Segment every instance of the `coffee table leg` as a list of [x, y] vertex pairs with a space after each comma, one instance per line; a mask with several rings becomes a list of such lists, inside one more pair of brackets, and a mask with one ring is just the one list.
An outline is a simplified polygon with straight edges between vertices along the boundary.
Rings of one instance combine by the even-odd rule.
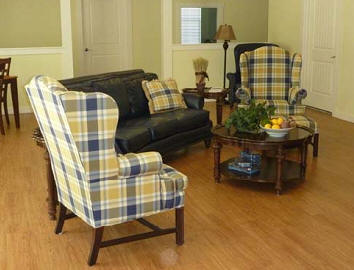
[[308, 142], [304, 142], [304, 143], [301, 150], [301, 175], [302, 179], [305, 179], [307, 163], [307, 154], [308, 146]]
[[276, 185], [275, 187], [277, 195], [280, 195], [282, 190], [282, 178], [281, 180], [282, 174], [282, 169], [283, 161], [285, 157], [283, 152], [283, 148], [281, 147], [279, 147], [277, 151], [277, 157], [276, 155], [277, 161], [277, 174]]
[[216, 183], [220, 183], [220, 154], [222, 146], [221, 144], [215, 141], [214, 145], [213, 143], [214, 155], [214, 178]]

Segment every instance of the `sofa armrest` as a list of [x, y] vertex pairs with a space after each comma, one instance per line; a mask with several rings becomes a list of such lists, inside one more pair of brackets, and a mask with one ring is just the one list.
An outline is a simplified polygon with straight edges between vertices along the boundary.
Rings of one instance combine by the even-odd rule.
[[300, 87], [294, 87], [289, 90], [289, 96], [288, 101], [290, 105], [300, 105], [302, 100], [306, 98], [307, 96], [307, 90], [299, 88]]
[[157, 174], [161, 171], [163, 164], [161, 155], [157, 152], [145, 152], [143, 153], [139, 153], [137, 154], [133, 153], [129, 153], [124, 155], [120, 155], [117, 157], [118, 163], [118, 170], [119, 170], [118, 174], [119, 178], [126, 178], [140, 175], [153, 174]]
[[183, 96], [186, 104], [188, 108], [195, 109], [203, 109], [204, 105], [204, 98], [195, 94], [187, 93], [183, 93]]
[[238, 89], [237, 89], [236, 93], [236, 97], [240, 99], [242, 104], [249, 104], [249, 103], [251, 99], [251, 92], [249, 88], [242, 87]]

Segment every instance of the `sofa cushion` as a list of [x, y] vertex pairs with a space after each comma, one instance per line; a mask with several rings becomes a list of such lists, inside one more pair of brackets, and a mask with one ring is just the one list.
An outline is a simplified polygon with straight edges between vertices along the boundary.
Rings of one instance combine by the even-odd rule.
[[121, 150], [119, 152], [125, 153], [132, 152], [137, 152], [137, 151], [151, 142], [151, 138], [149, 130], [145, 127], [122, 127], [118, 126], [116, 133], [116, 149], [117, 149]]
[[178, 89], [176, 81], [172, 79], [164, 81], [157, 80], [149, 81], [145, 81], [147, 80], [142, 81], [142, 87], [148, 102], [150, 113], [152, 114], [164, 111], [168, 111], [177, 109], [182, 108], [186, 108], [186, 105], [182, 96], [182, 95]]
[[148, 102], [146, 98], [143, 90], [141, 84], [142, 79], [128, 80], [129, 79], [125, 80], [124, 81], [128, 96], [130, 107], [130, 113], [128, 117], [129, 119], [138, 117], [146, 115], [150, 115], [149, 114]]
[[176, 120], [176, 126], [175, 131], [178, 132], [182, 132], [195, 129], [206, 125], [209, 123], [209, 112], [204, 110], [186, 109], [180, 109], [175, 111], [160, 113], [161, 114], [156, 114], [153, 116], [159, 117], [163, 117], [172, 121]]
[[123, 122], [122, 121], [118, 128], [146, 128], [149, 132], [152, 141], [156, 141], [167, 137], [176, 134], [177, 119], [173, 119], [165, 118], [162, 114], [158, 116], [153, 115], [153, 116], [134, 118], [136, 119], [130, 119]]
[[111, 96], [116, 102], [118, 106], [119, 110], [120, 120], [125, 118], [129, 115], [130, 111], [130, 107], [128, 95], [125, 85], [120, 78], [112, 78], [110, 79], [106, 79], [94, 81], [92, 82], [92, 86], [95, 91], [102, 92]]

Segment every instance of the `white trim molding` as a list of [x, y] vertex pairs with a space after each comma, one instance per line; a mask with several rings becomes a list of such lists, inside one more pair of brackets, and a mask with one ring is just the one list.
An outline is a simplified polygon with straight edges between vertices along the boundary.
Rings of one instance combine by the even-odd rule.
[[71, 5], [70, 0], [60, 0], [61, 21], [62, 37], [62, 45], [64, 52], [63, 51], [62, 68], [62, 73], [63, 79], [73, 77], [74, 74], [73, 69], [73, 61], [72, 40], [72, 36], [71, 13]]
[[172, 59], [172, 39], [173, 33], [172, 35], [173, 22], [172, 9], [173, 5], [172, 0], [162, 0], [161, 3], [161, 20], [162, 20], [161, 24], [162, 42], [161, 46], [162, 50], [162, 65], [161, 74], [162, 78], [169, 78], [173, 76]]
[[339, 111], [340, 110], [335, 109], [335, 110], [332, 115], [333, 117], [346, 121], [354, 123], [354, 115], [352, 114], [347, 113]]
[[46, 55], [51, 54], [49, 55], [56, 54], [63, 54], [64, 52], [64, 48], [62, 47], [29, 47], [27, 48], [0, 48], [0, 55], [4, 56], [27, 55]]

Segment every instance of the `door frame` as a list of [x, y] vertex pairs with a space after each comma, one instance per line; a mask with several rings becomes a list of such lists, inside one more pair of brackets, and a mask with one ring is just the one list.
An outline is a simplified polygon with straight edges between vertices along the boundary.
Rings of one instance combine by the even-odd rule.
[[[86, 46], [86, 41], [84, 19], [84, 4], [85, 0], [75, 0], [73, 4], [76, 8], [75, 9], [77, 12], [77, 19], [75, 24], [76, 28], [73, 32], [79, 36], [73, 38], [76, 42], [74, 48], [76, 56], [75, 59], [77, 67], [75, 76], [83, 76], [89, 74], [86, 65], [86, 59], [84, 50]], [[124, 9], [122, 20], [124, 23], [125, 27], [122, 28], [123, 32], [122, 33], [124, 41], [122, 45], [123, 54], [122, 52], [123, 69], [133, 69], [133, 45], [132, 12], [132, 4], [131, 0], [120, 0], [122, 5], [122, 9]]]
[[[310, 86], [310, 63], [311, 61], [308, 56], [310, 55], [310, 48], [309, 44], [311, 36], [310, 25], [310, 1], [314, 0], [302, 0], [303, 7], [302, 30], [302, 53], [303, 57], [302, 80], [302, 87], [307, 88]], [[335, 116], [338, 114], [337, 104], [338, 98], [338, 92], [340, 73], [340, 64], [342, 57], [342, 42], [343, 38], [342, 25], [341, 15], [342, 7], [342, 0], [336, 0], [338, 5], [336, 17], [337, 21], [336, 28], [336, 53], [335, 70], [333, 86], [333, 91], [332, 110], [332, 115]], [[307, 106], [311, 107], [311, 105], [307, 105], [305, 98], [304, 102]]]

